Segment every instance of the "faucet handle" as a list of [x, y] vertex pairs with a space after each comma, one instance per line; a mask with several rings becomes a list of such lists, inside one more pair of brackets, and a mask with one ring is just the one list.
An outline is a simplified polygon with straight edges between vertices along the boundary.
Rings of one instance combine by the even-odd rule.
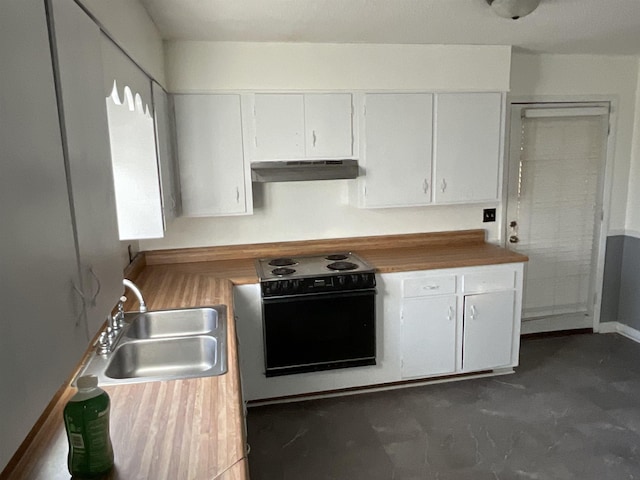
[[97, 344], [98, 342], [98, 354], [104, 355], [109, 353], [111, 348], [111, 347], [107, 332], [103, 331], [100, 335]]

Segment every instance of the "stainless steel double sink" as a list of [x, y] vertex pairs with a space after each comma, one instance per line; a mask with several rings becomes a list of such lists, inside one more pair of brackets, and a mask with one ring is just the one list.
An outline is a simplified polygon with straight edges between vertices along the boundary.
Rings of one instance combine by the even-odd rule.
[[96, 375], [100, 385], [108, 385], [202, 377], [222, 375], [227, 372], [227, 309], [223, 304], [209, 307], [154, 311], [142, 313], [126, 313], [123, 327], [111, 352], [106, 354], [94, 352], [85, 366], [77, 376]]

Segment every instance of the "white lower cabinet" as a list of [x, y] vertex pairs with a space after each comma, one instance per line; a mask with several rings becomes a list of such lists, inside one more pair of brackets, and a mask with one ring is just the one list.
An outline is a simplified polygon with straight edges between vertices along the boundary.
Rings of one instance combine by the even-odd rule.
[[453, 373], [456, 368], [456, 304], [457, 298], [454, 294], [445, 296], [421, 297], [404, 299], [402, 307], [401, 320], [402, 328], [400, 349], [402, 378], [411, 378]]
[[467, 373], [502, 368], [514, 367], [518, 364], [522, 283], [522, 264], [503, 265], [432, 271], [412, 272], [384, 275], [390, 282], [402, 282], [401, 297], [397, 301], [401, 302], [401, 363], [402, 378], [423, 378], [452, 373]]
[[239, 341], [239, 352], [245, 400], [263, 400], [293, 395], [328, 392], [357, 387], [376, 386], [417, 379], [428, 380], [448, 375], [479, 372], [495, 369], [504, 371], [518, 364], [522, 291], [523, 263], [381, 274], [377, 275], [376, 324], [377, 351], [376, 365], [266, 378], [264, 371], [264, 359], [260, 288], [258, 284], [235, 286], [234, 291], [234, 308], [237, 315], [236, 325]]
[[463, 348], [462, 371], [475, 371], [510, 366], [512, 362], [515, 296], [515, 290], [502, 291], [464, 296], [463, 339]]

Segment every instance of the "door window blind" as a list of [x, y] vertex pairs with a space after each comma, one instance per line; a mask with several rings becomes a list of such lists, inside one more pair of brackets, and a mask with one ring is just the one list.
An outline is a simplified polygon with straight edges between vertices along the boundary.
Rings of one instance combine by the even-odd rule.
[[526, 251], [530, 257], [523, 301], [523, 318], [538, 318], [543, 316], [582, 313], [590, 313], [592, 294], [591, 290], [597, 228], [601, 207], [599, 200], [602, 165], [606, 140], [603, 130], [607, 116], [543, 117], [525, 115], [522, 119], [517, 205], [517, 218], [518, 250]]

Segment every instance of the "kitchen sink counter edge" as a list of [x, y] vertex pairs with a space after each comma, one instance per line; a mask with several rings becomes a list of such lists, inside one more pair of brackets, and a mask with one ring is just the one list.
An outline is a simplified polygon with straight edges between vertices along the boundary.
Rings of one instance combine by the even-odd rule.
[[[233, 285], [258, 283], [253, 259], [266, 256], [314, 254], [318, 252], [351, 251], [360, 255], [381, 273], [525, 262], [527, 257], [484, 241], [484, 230], [360, 238], [350, 244], [348, 239], [241, 246], [173, 250], [169, 255], [147, 252], [146, 262], [136, 279], [151, 310], [224, 304], [228, 306], [228, 373], [222, 376], [103, 387], [112, 400], [111, 435], [115, 452], [115, 468], [106, 479], [161, 478], [177, 478], [241, 480], [249, 477], [232, 293]], [[45, 416], [10, 471], [10, 479], [69, 479], [66, 467], [67, 445], [61, 410], [76, 390], [67, 386]], [[137, 303], [129, 300], [126, 310], [137, 309]], [[357, 242], [374, 238], [372, 242]]]

